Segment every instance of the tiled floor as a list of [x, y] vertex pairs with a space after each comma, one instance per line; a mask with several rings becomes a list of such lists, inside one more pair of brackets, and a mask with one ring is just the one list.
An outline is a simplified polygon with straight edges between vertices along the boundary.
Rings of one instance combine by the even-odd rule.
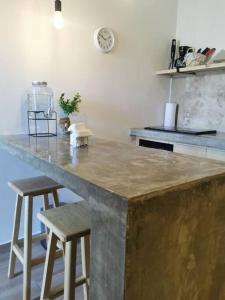
[[[22, 272], [22, 268], [21, 263], [17, 262], [16, 270], [17, 274], [14, 278], [8, 280], [7, 274], [9, 255], [9, 246], [1, 246], [0, 249], [0, 300], [22, 300], [22, 283], [23, 277]], [[32, 299], [40, 299], [40, 291], [42, 282], [43, 270], [43, 265], [33, 267], [32, 274]], [[64, 267], [63, 258], [58, 258], [55, 262], [53, 282], [53, 287], [58, 284], [63, 282], [64, 271]], [[33, 248], [33, 257], [40, 255], [45, 251], [40, 245], [39, 243], [36, 243]], [[83, 292], [82, 287], [76, 288], [76, 300], [83, 300]], [[78, 277], [81, 273], [81, 262], [80, 249], [78, 253], [77, 271]], [[63, 300], [63, 297], [57, 299]]]

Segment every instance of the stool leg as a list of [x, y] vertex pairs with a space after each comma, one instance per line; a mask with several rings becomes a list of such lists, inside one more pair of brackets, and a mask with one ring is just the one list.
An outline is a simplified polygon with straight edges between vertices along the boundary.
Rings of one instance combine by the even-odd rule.
[[82, 276], [86, 278], [86, 282], [83, 286], [84, 298], [84, 300], [88, 300], [89, 298], [89, 286], [90, 268], [90, 235], [86, 236], [81, 238], [81, 247], [82, 265]]
[[14, 277], [15, 271], [16, 256], [13, 250], [13, 246], [18, 243], [19, 234], [20, 222], [21, 216], [21, 212], [23, 197], [22, 197], [19, 195], [17, 195], [15, 210], [14, 221], [12, 238], [11, 245], [9, 262], [8, 275], [9, 279], [10, 278]]
[[24, 237], [24, 256], [23, 277], [23, 300], [30, 300], [31, 296], [31, 270], [32, 250], [32, 218], [33, 202], [33, 198], [32, 196], [28, 196], [26, 197], [25, 198], [25, 216]]
[[75, 286], [76, 270], [76, 266], [77, 246], [77, 240], [75, 239], [72, 241], [66, 242], [65, 259], [65, 265], [64, 284], [64, 299], [73, 300], [75, 300]]
[[[53, 190], [52, 192], [53, 196], [53, 201], [55, 209], [57, 207], [59, 207], [59, 199], [57, 190]], [[65, 244], [59, 240], [58, 239], [57, 246], [58, 248], [63, 250], [63, 255], [65, 255]]]
[[43, 200], [43, 206], [44, 210], [48, 210], [49, 208], [49, 201], [48, 194], [43, 195], [44, 199]]
[[[43, 210], [45, 211], [49, 209], [49, 199], [48, 194], [44, 194], [43, 197]], [[48, 236], [49, 231], [47, 227], [45, 225], [45, 232]]]
[[54, 204], [55, 207], [59, 207], [59, 199], [57, 190], [54, 190], [52, 191]]
[[54, 264], [56, 250], [57, 238], [52, 231], [50, 231], [49, 240], [47, 251], [45, 264], [44, 271], [42, 287], [41, 291], [41, 295], [40, 300], [48, 299], [51, 287]]

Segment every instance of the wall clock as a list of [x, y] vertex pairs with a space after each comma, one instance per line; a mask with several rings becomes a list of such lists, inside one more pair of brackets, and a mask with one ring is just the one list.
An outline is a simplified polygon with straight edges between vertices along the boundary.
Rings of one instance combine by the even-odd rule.
[[100, 27], [102, 28], [98, 28], [94, 33], [94, 43], [97, 49], [103, 52], [103, 53], [107, 53], [111, 51], [114, 47], [115, 43], [115, 39], [114, 34], [112, 30], [106, 27]]

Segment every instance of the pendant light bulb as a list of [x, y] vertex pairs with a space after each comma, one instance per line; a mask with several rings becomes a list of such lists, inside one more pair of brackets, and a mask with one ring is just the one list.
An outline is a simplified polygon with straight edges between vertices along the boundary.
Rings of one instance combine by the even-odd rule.
[[64, 20], [61, 12], [57, 11], [55, 13], [54, 20], [54, 24], [55, 28], [60, 29], [62, 29], [64, 26]]
[[64, 26], [64, 21], [62, 13], [62, 5], [60, 0], [55, 0], [55, 7], [54, 24], [55, 28], [60, 29], [62, 29]]

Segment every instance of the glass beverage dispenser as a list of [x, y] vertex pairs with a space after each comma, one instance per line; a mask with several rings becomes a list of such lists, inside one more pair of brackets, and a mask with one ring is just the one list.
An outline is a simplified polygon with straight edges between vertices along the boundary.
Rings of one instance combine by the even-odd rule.
[[57, 135], [57, 114], [54, 110], [54, 100], [53, 93], [52, 89], [47, 86], [47, 82], [33, 81], [32, 86], [27, 92], [28, 110], [28, 125], [29, 135], [39, 137], [48, 137]]

